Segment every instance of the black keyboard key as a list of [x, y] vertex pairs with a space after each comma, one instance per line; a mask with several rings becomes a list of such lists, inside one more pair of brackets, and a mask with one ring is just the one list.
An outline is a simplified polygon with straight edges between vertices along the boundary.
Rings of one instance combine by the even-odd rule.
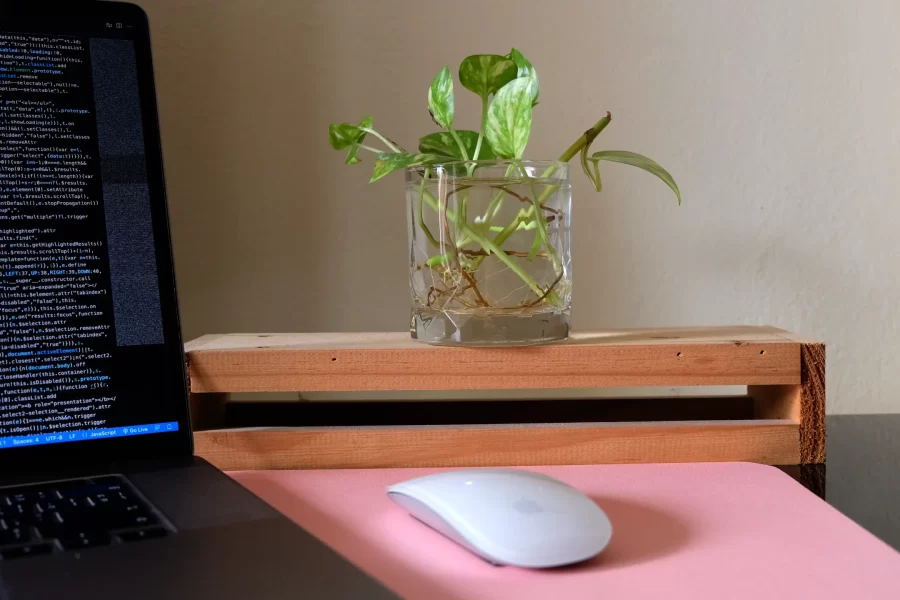
[[[31, 485], [18, 488], [5, 488], [0, 495], [0, 546], [15, 545], [16, 550], [26, 547], [42, 550], [41, 544], [51, 544], [50, 548], [77, 550], [111, 543], [112, 532], [124, 532], [117, 537], [125, 542], [168, 536], [167, 530], [161, 527], [160, 519], [147, 503], [136, 495], [121, 477], [105, 476], [98, 478], [66, 481], [43, 485]], [[29, 550], [21, 555], [28, 555], [36, 550]]]
[[128, 529], [136, 527], [141, 527], [158, 524], [158, 519], [151, 512], [141, 509], [136, 509], [132, 511], [123, 510], [119, 511], [112, 511], [105, 515], [101, 523], [109, 529]]
[[131, 516], [134, 525], [138, 526], [142, 526], [149, 525], [157, 523], [157, 519], [149, 514], [142, 514], [142, 515]]
[[0, 551], [0, 557], [3, 560], [10, 560], [32, 556], [51, 554], [55, 548], [54, 544], [50, 543], [40, 543], [27, 546], [22, 546]]
[[117, 536], [124, 542], [131, 542], [144, 540], [161, 538], [167, 536], [169, 531], [161, 527], [152, 528], [121, 533]]
[[108, 533], [100, 531], [82, 531], [84, 532], [69, 533], [64, 537], [59, 540], [65, 549], [70, 550], [75, 550], [88, 548], [103, 545], [108, 545], [111, 541]]
[[0, 531], [0, 545], [20, 544], [29, 541], [31, 538], [31, 534], [28, 528], [20, 527], [12, 527], [4, 531]]

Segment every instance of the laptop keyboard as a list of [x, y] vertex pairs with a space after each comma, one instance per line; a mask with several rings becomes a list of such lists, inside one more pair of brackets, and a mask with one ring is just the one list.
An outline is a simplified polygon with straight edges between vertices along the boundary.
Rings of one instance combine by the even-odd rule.
[[14, 487], [0, 488], [0, 561], [10, 560], [65, 551], [75, 551], [103, 545], [130, 543], [164, 537], [170, 534], [170, 530], [159, 513], [138, 495], [122, 476], [104, 476], [99, 477]]

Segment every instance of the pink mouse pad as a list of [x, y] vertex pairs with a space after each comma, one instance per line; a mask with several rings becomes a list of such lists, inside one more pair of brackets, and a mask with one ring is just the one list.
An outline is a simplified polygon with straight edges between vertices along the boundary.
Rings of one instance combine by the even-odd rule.
[[231, 476], [404, 598], [437, 600], [498, 599], [590, 599], [696, 598], [764, 600], [779, 598], [900, 599], [900, 555], [777, 469], [748, 463], [567, 466], [527, 468], [558, 478], [587, 494], [608, 514], [614, 529], [611, 543], [601, 555], [580, 565], [548, 570], [532, 570], [492, 566], [409, 516], [386, 497], [385, 488], [392, 483], [447, 469], [415, 469], [234, 472]]

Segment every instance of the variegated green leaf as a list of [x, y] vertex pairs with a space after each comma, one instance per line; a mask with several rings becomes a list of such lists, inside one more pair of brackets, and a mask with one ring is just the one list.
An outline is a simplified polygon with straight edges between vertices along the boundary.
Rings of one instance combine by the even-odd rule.
[[348, 123], [342, 123], [338, 124], [329, 124], [329, 142], [334, 149], [339, 150], [346, 148], [355, 143], [359, 135], [366, 133], [360, 131], [358, 126]]
[[368, 115], [357, 126], [349, 123], [329, 124], [329, 141], [332, 147], [339, 150], [345, 148], [349, 148], [345, 161], [346, 164], [355, 164], [361, 162], [357, 155], [359, 146], [365, 138], [367, 134], [362, 128], [371, 128], [373, 121], [372, 116]]
[[595, 162], [602, 160], [630, 165], [637, 167], [654, 175], [660, 179], [675, 193], [679, 206], [681, 203], [681, 195], [678, 187], [672, 176], [660, 165], [651, 159], [639, 154], [627, 151], [601, 151], [593, 154], [590, 160]]
[[[460, 159], [463, 159], [458, 145], [449, 132], [435, 132], [419, 139], [419, 152], [428, 153]], [[467, 130], [456, 131], [464, 146], [469, 157], [474, 156], [474, 151], [478, 138], [478, 132]], [[488, 160], [497, 157], [487, 140], [483, 140], [480, 152], [479, 159]]]
[[345, 160], [345, 164], [356, 164], [360, 162], [360, 160], [357, 156], [359, 146], [365, 138], [367, 134], [362, 128], [372, 128], [373, 120], [371, 114], [362, 120], [358, 126], [359, 134], [349, 149]]
[[533, 94], [533, 104], [537, 104], [539, 93], [539, 81], [536, 71], [528, 59], [517, 49], [513, 48], [509, 55], [510, 59], [514, 62], [517, 68], [517, 77], [533, 77], [533, 84], [531, 90]]
[[490, 106], [485, 125], [485, 136], [499, 158], [517, 159], [522, 157], [530, 134], [532, 119], [532, 101], [531, 90], [532, 82], [530, 76], [513, 80], [500, 89], [495, 96]]
[[453, 86], [452, 77], [448, 67], [445, 66], [433, 80], [429, 89], [428, 98], [429, 110], [434, 120], [440, 127], [447, 128], [451, 127], [454, 119], [454, 107]]
[[484, 98], [496, 93], [505, 85], [517, 77], [518, 69], [513, 61], [506, 56], [485, 54], [469, 56], [462, 61], [459, 68], [459, 81], [467, 89]]
[[446, 157], [430, 154], [390, 153], [382, 153], [377, 156], [370, 183], [375, 181], [394, 171], [411, 166], [428, 164], [441, 161], [446, 159]]

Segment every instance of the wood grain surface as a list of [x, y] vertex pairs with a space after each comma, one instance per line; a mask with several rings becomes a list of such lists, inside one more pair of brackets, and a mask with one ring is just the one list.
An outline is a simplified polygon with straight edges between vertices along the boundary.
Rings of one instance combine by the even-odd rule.
[[820, 343], [804, 343], [801, 347], [801, 385], [800, 446], [802, 463], [824, 463], [826, 458], [825, 417], [826, 405], [826, 362], [825, 345]]
[[406, 333], [338, 334], [253, 334], [205, 336], [186, 345], [191, 387], [193, 393], [234, 392], [521, 389], [622, 387], [633, 386], [757, 385], [800, 384], [800, 343], [787, 332], [769, 327], [734, 327], [728, 328], [658, 329], [575, 334], [564, 343], [534, 347], [473, 348], [435, 347], [410, 340]]
[[311, 469], [486, 466], [720, 461], [748, 461], [767, 464], [795, 464], [799, 463], [798, 424], [790, 421], [771, 420], [724, 423], [593, 424], [482, 426], [369, 427], [219, 430], [195, 432], [195, 452], [224, 470], [261, 469]]

